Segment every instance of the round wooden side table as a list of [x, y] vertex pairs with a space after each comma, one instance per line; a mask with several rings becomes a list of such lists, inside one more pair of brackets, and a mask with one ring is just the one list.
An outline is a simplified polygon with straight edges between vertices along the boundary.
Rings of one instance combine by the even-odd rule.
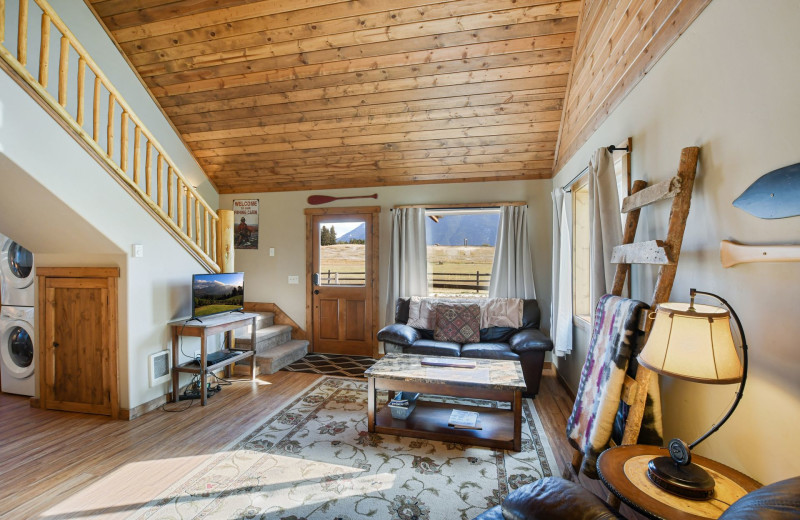
[[651, 519], [668, 520], [699, 520], [716, 519], [734, 502], [746, 494], [761, 487], [758, 482], [743, 474], [718, 462], [693, 454], [692, 462], [701, 466], [715, 479], [714, 496], [707, 500], [699, 501], [687, 499], [674, 495], [656, 486], [648, 478], [646, 473], [649, 461], [658, 456], [668, 456], [667, 449], [653, 446], [639, 445], [626, 445], [608, 449], [599, 456], [597, 463], [598, 473], [605, 486], [624, 503]]

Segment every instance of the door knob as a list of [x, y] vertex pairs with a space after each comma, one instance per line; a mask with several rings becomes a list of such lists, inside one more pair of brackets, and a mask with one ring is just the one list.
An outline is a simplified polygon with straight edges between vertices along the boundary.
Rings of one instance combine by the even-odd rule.
[[317, 295], [319, 294], [319, 290], [314, 290], [314, 294]]

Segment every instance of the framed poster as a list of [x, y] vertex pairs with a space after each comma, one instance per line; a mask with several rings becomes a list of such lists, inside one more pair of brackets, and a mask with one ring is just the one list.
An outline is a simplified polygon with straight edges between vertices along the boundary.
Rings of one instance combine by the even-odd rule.
[[234, 222], [234, 245], [235, 249], [258, 249], [258, 199], [233, 200]]

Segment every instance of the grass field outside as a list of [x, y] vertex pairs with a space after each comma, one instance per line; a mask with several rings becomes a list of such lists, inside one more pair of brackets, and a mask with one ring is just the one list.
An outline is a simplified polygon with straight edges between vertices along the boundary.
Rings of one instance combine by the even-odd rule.
[[[428, 246], [428, 272], [433, 274], [436, 281], [452, 280], [457, 285], [474, 285], [478, 274], [482, 285], [488, 286], [493, 260], [495, 247], [489, 246], [433, 246]], [[337, 285], [336, 273], [338, 273], [339, 285], [362, 285], [365, 268], [365, 244], [337, 244], [321, 247], [321, 259], [320, 272], [323, 285]], [[484, 289], [479, 291], [463, 289], [433, 288], [429, 289], [431, 295], [463, 296], [485, 296], [488, 292]], [[347, 278], [358, 278], [358, 280], [344, 280]], [[383, 270], [379, 275], [386, 276]]]
[[195, 316], [204, 316], [208, 315], [236, 310], [241, 308], [241, 305], [216, 304], [212, 305], [207, 305], [195, 308]]

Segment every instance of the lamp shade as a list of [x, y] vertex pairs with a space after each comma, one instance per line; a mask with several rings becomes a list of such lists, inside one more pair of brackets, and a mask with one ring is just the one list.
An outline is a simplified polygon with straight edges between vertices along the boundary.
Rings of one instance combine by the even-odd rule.
[[730, 314], [726, 309], [707, 305], [693, 305], [682, 303], [666, 303], [657, 305], [654, 323], [646, 344], [637, 358], [640, 364], [658, 373], [691, 381], [721, 384], [735, 383], [742, 379], [742, 367], [734, 345], [730, 325]]

